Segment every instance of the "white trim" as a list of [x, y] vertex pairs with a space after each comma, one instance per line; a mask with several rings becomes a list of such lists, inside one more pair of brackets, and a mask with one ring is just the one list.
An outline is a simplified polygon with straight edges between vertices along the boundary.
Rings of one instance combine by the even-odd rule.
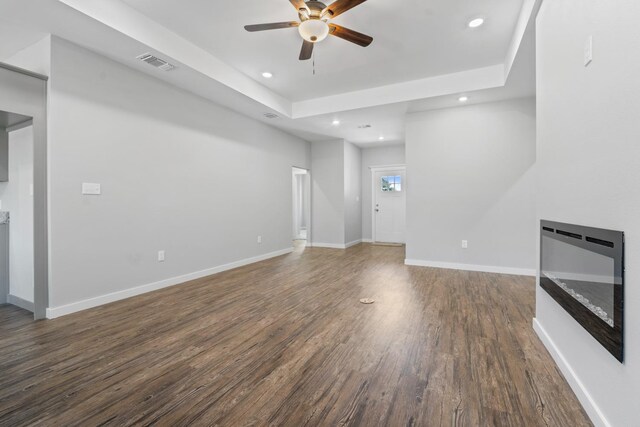
[[[395, 171], [400, 170], [404, 171], [405, 177], [404, 176], [405, 182], [401, 184], [405, 189], [402, 191], [406, 191], [406, 164], [399, 164], [395, 165], [368, 166], [371, 171], [371, 220], [372, 236], [371, 243], [376, 242], [376, 225], [375, 216], [376, 194], [377, 183], [374, 175], [378, 172], [391, 171]], [[406, 214], [406, 206], [405, 208], [405, 216]], [[406, 243], [404, 242], [397, 242], [400, 243]]]
[[362, 243], [363, 240], [362, 239], [358, 239], [348, 243], [345, 246], [345, 248], [349, 248], [351, 247], [359, 244]]
[[341, 249], [346, 249], [346, 245], [345, 244], [341, 244], [325, 243], [313, 242], [313, 243], [308, 246], [310, 246], [320, 248]]
[[373, 171], [390, 171], [401, 170], [406, 170], [406, 164], [399, 164], [395, 165], [389, 165], [373, 166], [369, 166], [369, 169]]
[[345, 244], [321, 243], [313, 242], [312, 244], [308, 244], [307, 246], [312, 247], [322, 248], [337, 249], [346, 249], [361, 243], [364, 241], [361, 239], [359, 239]]
[[373, 239], [362, 239], [362, 243], [372, 243], [374, 242]]
[[458, 270], [467, 271], [472, 271], [505, 274], [511, 275], [530, 276], [535, 277], [537, 273], [536, 269], [517, 268], [509, 267], [494, 266], [478, 265], [433, 261], [406, 259], [404, 265], [415, 266], [437, 268]]
[[34, 303], [32, 302], [16, 296], [14, 295], [9, 294], [8, 296], [7, 294], [7, 303], [29, 311], [32, 312], [34, 311]]
[[573, 391], [593, 423], [598, 427], [612, 427], [598, 406], [563, 355], [559, 350], [542, 325], [538, 322], [537, 318], [533, 318], [533, 328], [544, 345], [549, 352]]
[[52, 319], [109, 303], [180, 284], [197, 279], [250, 264], [291, 253], [293, 249], [292, 247], [281, 250], [211, 268], [136, 287], [80, 301], [57, 307], [47, 308], [46, 314], [48, 319]]

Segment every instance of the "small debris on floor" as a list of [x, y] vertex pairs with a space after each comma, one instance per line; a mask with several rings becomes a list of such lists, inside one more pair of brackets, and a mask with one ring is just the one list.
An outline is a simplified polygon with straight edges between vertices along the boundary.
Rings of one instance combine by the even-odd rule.
[[376, 301], [374, 299], [368, 298], [362, 298], [364, 299], [360, 299], [360, 303], [365, 304], [372, 304]]

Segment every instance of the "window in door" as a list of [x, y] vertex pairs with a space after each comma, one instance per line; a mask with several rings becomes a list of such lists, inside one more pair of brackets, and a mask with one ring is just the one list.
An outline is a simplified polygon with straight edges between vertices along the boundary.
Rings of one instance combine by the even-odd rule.
[[402, 191], [402, 180], [401, 176], [383, 176], [381, 179], [381, 190], [384, 192], [398, 192]]

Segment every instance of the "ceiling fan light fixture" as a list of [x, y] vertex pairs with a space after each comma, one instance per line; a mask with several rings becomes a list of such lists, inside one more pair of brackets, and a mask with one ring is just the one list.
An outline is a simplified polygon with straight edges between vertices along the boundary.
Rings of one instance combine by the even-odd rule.
[[328, 36], [329, 32], [329, 26], [325, 21], [317, 19], [310, 19], [302, 22], [298, 27], [299, 33], [303, 39], [309, 42], [315, 43], [320, 42]]

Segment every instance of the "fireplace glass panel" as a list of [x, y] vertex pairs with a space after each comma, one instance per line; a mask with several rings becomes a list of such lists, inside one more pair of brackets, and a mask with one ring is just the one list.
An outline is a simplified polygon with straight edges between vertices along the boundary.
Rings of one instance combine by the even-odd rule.
[[541, 274], [552, 281], [573, 298], [600, 318], [612, 328], [614, 327], [614, 306], [615, 262], [613, 258], [572, 245], [543, 235], [541, 242], [542, 246]]

